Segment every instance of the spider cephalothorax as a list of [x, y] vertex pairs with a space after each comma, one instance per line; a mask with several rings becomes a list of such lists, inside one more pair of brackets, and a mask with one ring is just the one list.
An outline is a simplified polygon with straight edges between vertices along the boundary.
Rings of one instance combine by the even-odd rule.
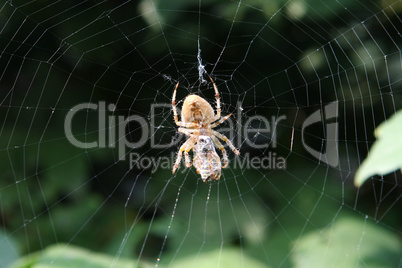
[[[193, 164], [203, 180], [207, 182], [210, 180], [219, 180], [221, 173], [221, 167], [225, 169], [228, 165], [228, 160], [226, 151], [218, 138], [227, 143], [229, 147], [235, 154], [239, 155], [240, 153], [233, 145], [227, 137], [212, 129], [217, 126], [229, 118], [231, 114], [221, 118], [221, 113], [219, 93], [214, 81], [210, 78], [215, 91], [216, 105], [216, 116], [211, 105], [204, 99], [197, 95], [191, 94], [186, 97], [182, 106], [181, 121], [179, 121], [175, 101], [176, 93], [179, 83], [177, 83], [173, 93], [172, 102], [175, 123], [179, 126], [178, 131], [188, 136], [187, 140], [180, 148], [174, 165], [172, 171], [174, 174], [180, 163], [183, 151], [185, 156], [185, 162], [187, 167], [191, 167], [192, 164], [188, 152], [192, 149], [194, 153], [193, 160]], [[222, 166], [218, 155], [215, 150], [215, 145], [222, 151], [224, 164]]]

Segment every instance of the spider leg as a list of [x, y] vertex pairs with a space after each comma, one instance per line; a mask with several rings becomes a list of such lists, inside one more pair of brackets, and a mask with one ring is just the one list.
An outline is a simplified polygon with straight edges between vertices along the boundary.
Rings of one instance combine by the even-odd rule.
[[179, 128], [177, 131], [191, 137], [180, 147], [175, 164], [173, 168], [172, 173], [174, 173], [180, 164], [182, 156], [183, 151], [184, 153], [185, 159], [185, 163], [187, 167], [191, 167], [192, 163], [190, 157], [188, 153], [194, 146], [196, 142], [196, 137], [198, 137], [192, 133], [197, 132], [200, 130], [196, 129]]
[[178, 128], [178, 132], [182, 133], [191, 137], [192, 137], [194, 132], [199, 132], [199, 129], [192, 129], [184, 128], [180, 127], [182, 128]]
[[172, 105], [174, 116], [174, 120], [177, 125], [179, 123], [177, 110], [176, 105], [175, 98], [176, 100], [176, 93], [179, 83], [178, 81], [173, 92], [172, 101]]
[[220, 98], [218, 90], [212, 78], [210, 77], [209, 77], [213, 85], [215, 91], [216, 105], [217, 112], [215, 116], [214, 117], [212, 122], [218, 120], [221, 116], [221, 115]]
[[178, 129], [178, 132], [182, 133], [192, 138], [194, 141], [195, 142], [197, 141], [198, 137], [200, 134], [200, 129], [192, 129], [182, 128], [182, 127]]
[[188, 153], [193, 147], [195, 143], [195, 141], [191, 136], [180, 148], [174, 165], [172, 170], [172, 174], [174, 174], [180, 164], [182, 157], [183, 150], [184, 152], [186, 160], [186, 166], [188, 166], [188, 162], [190, 162], [190, 166], [191, 166], [191, 162]]
[[228, 119], [232, 114], [230, 114], [224, 117], [220, 118], [220, 120], [215, 122], [214, 124], [213, 122], [210, 126], [210, 128], [213, 128], [217, 126]]
[[223, 164], [222, 168], [226, 168], [228, 165], [228, 159], [226, 151], [223, 146], [220, 142], [215, 136], [211, 136], [212, 139], [216, 146], [222, 151], [223, 159], [224, 164]]
[[181, 127], [188, 128], [199, 128], [201, 127], [199, 123], [189, 122], [184, 122], [178, 121], [174, 123], [177, 123], [175, 124]]
[[187, 148], [184, 152], [185, 160], [186, 167], [188, 167], [188, 168], [192, 166], [192, 163], [190, 157], [188, 153], [190, 149], [187, 150]]
[[226, 142], [226, 143], [233, 152], [237, 155], [241, 154], [240, 153], [239, 150], [238, 150], [234, 147], [232, 143], [227, 137], [216, 131], [212, 130], [212, 134], [225, 142]]
[[189, 141], [191, 138], [192, 142], [193, 143], [184, 150], [185, 161], [186, 167], [191, 167], [192, 165], [192, 163], [190, 157], [188, 153], [194, 146], [196, 142], [196, 136], [192, 133], [198, 131], [197, 129], [193, 129], [179, 128], [178, 130], [179, 132], [184, 134], [190, 136]]

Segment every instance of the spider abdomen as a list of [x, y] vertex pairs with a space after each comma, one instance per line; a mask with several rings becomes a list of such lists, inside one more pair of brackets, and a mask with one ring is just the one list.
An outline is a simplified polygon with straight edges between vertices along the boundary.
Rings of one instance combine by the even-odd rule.
[[206, 124], [212, 121], [214, 114], [213, 108], [211, 106], [206, 100], [201, 97], [197, 95], [188, 95], [184, 101], [182, 108], [182, 112], [181, 114], [183, 122], [189, 122], [202, 123]]

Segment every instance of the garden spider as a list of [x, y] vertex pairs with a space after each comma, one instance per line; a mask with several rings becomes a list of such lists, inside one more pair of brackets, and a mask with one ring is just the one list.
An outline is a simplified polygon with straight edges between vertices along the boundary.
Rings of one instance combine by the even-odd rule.
[[[172, 171], [173, 175], [180, 164], [182, 157], [182, 153], [184, 152], [186, 166], [190, 168], [192, 164], [189, 155], [189, 151], [193, 149], [193, 164], [203, 181], [207, 182], [210, 180], [219, 180], [221, 173], [221, 167], [226, 168], [228, 165], [228, 159], [226, 151], [218, 138], [224, 141], [237, 156], [241, 153], [236, 149], [228, 138], [213, 129], [214, 128], [229, 118], [231, 114], [221, 118], [221, 111], [219, 93], [214, 81], [209, 77], [213, 85], [215, 91], [216, 105], [216, 116], [214, 110], [208, 102], [200, 96], [192, 94], [187, 96], [184, 101], [181, 114], [181, 121], [178, 120], [178, 116], [175, 99], [179, 81], [175, 87], [172, 99], [172, 105], [175, 124], [179, 126], [178, 131], [190, 137], [184, 142], [180, 148]], [[215, 144], [222, 152], [224, 165], [221, 166], [221, 162], [219, 157], [215, 150]]]

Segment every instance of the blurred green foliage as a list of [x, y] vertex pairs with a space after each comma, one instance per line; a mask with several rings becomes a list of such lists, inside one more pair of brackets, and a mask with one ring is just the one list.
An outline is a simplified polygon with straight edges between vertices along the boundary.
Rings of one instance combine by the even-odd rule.
[[317, 267], [321, 266], [346, 267], [364, 266], [369, 267], [390, 267], [397, 266], [400, 261], [402, 247], [398, 238], [392, 233], [377, 227], [375, 224], [365, 222], [356, 217], [348, 217], [339, 220], [332, 226], [323, 232], [317, 231], [310, 233], [302, 237], [292, 256], [292, 261], [296, 267], [309, 267], [313, 266]]

